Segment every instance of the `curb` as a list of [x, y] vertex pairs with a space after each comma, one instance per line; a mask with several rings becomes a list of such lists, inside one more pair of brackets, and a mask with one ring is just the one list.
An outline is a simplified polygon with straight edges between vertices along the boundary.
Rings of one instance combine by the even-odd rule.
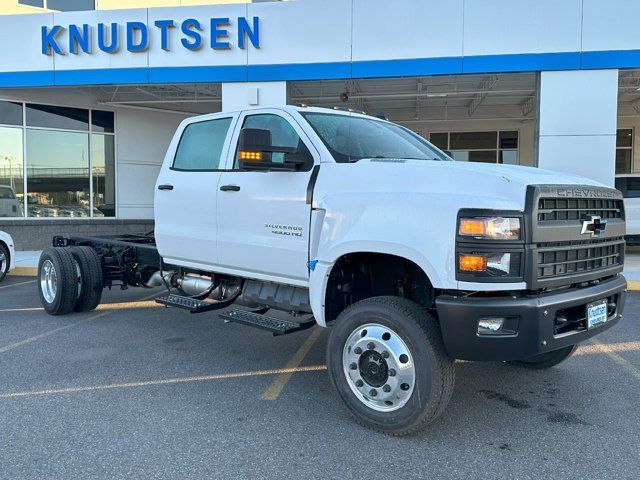
[[627, 283], [627, 289], [630, 291], [640, 291], [640, 281], [638, 280], [628, 280]]
[[37, 275], [37, 268], [35, 267], [16, 267], [9, 272], [9, 275], [16, 276], [23, 276], [36, 277]]

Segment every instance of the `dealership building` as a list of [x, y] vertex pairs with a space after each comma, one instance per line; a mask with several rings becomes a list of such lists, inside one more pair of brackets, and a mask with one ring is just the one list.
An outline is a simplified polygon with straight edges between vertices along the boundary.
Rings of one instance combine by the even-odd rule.
[[[629, 199], [640, 194], [640, 153], [635, 148], [640, 130], [640, 37], [635, 20], [640, 17], [640, 2], [633, 0], [304, 0], [280, 2], [134, 1], [124, 3], [142, 8], [104, 10], [97, 1], [18, 0], [30, 13], [0, 15], [0, 228], [14, 235], [18, 250], [35, 250], [50, 243], [52, 234], [152, 231], [154, 186], [165, 151], [178, 124], [188, 116], [247, 107], [288, 103], [356, 109], [400, 123], [445, 149], [458, 161], [517, 164], [577, 173], [622, 189]], [[68, 5], [80, 11], [52, 11]]]

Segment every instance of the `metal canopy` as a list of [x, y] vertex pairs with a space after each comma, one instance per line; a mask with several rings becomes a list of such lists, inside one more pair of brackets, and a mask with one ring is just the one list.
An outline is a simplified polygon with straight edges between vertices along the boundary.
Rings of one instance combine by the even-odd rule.
[[[391, 120], [404, 123], [470, 120], [512, 120], [529, 121], [535, 119], [536, 91], [536, 73], [520, 73], [515, 74], [465, 75], [449, 75], [445, 76], [333, 80], [296, 81], [288, 83], [288, 102], [294, 104], [302, 103], [315, 106], [351, 108], [375, 115], [382, 114]], [[124, 108], [139, 108], [176, 111], [191, 114], [201, 114], [221, 111], [222, 105], [221, 83], [194, 83], [190, 84], [108, 86], [64, 88], [60, 90], [89, 94], [101, 105]], [[618, 112], [620, 117], [640, 116], [640, 70], [626, 70], [620, 72]]]

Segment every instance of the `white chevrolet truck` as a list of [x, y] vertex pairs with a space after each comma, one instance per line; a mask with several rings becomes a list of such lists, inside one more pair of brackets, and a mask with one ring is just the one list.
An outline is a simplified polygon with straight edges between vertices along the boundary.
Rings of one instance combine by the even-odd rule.
[[166, 287], [157, 302], [197, 314], [216, 310], [223, 319], [283, 335], [317, 325], [330, 328], [327, 350], [328, 373], [335, 389], [357, 421], [369, 427], [395, 435], [409, 434], [430, 423], [445, 410], [454, 386], [454, 359], [507, 362], [517, 366], [542, 369], [552, 367], [571, 355], [579, 343], [613, 326], [622, 317], [626, 288], [623, 269], [625, 224], [621, 192], [584, 178], [532, 168], [455, 162], [421, 137], [399, 125], [357, 113], [316, 108], [286, 106], [215, 114], [187, 119], [179, 127], [169, 147], [157, 181], [154, 233], [106, 237], [56, 237], [39, 262], [40, 297], [46, 310], [53, 315], [95, 309], [104, 287]]

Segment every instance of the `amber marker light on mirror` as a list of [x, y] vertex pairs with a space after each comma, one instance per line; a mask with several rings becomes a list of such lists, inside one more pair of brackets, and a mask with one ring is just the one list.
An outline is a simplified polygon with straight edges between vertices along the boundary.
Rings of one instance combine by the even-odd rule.
[[243, 151], [239, 151], [238, 154], [238, 158], [241, 160], [252, 160], [261, 161], [262, 159], [262, 152]]

